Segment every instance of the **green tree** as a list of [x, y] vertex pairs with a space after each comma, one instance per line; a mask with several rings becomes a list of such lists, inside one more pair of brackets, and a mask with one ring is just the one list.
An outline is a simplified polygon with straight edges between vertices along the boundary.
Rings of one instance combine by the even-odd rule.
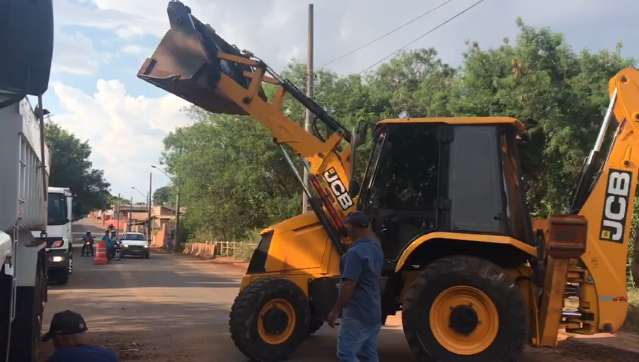
[[414, 50], [403, 53], [392, 59], [387, 63], [383, 64], [369, 77], [368, 81], [372, 97], [379, 106], [376, 121], [383, 118], [397, 118], [402, 112], [412, 116], [428, 117], [433, 116], [445, 116], [449, 114], [447, 106], [450, 96], [450, 91], [454, 80], [455, 70], [438, 58], [436, 50], [431, 48]]
[[519, 19], [520, 32], [514, 46], [506, 39], [499, 48], [483, 50], [475, 43], [471, 44], [453, 85], [448, 105], [449, 113], [457, 115], [504, 115], [517, 117], [526, 126], [530, 140], [523, 148], [522, 156], [524, 169], [528, 182], [528, 199], [534, 211], [543, 215], [566, 212], [568, 208], [572, 189], [583, 161], [594, 141], [608, 102], [607, 84], [610, 77], [623, 68], [634, 64], [634, 60], [622, 58], [619, 45], [614, 52], [605, 50], [594, 53], [585, 50], [577, 54], [569, 46], [562, 35], [545, 28], [537, 29], [526, 25]]
[[74, 195], [74, 216], [79, 217], [83, 216], [95, 209], [105, 209], [109, 203], [109, 183], [105, 181], [102, 170], [93, 169], [89, 157], [91, 153], [91, 148], [87, 141], [83, 142], [70, 133], [64, 130], [55, 124], [47, 124], [46, 131], [46, 139], [51, 151], [51, 163], [49, 181], [49, 186], [64, 187], [69, 187]]
[[245, 237], [251, 229], [265, 226], [299, 211], [301, 194], [295, 180], [278, 147], [274, 145], [268, 132], [253, 120], [246, 117], [212, 115], [193, 107], [191, 114], [198, 121], [192, 126], [179, 129], [169, 135], [165, 140], [165, 161], [171, 173], [177, 176], [184, 204], [188, 211], [184, 220], [190, 227], [211, 238], [238, 239]]
[[170, 186], [165, 186], [159, 188], [154, 191], [153, 196], [153, 202], [155, 205], [159, 205], [170, 204], [171, 202], [171, 195], [172, 195]]

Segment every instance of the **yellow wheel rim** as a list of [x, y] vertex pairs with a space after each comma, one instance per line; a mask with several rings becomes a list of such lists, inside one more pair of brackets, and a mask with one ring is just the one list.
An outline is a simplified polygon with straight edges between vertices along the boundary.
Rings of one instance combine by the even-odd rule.
[[439, 344], [450, 352], [460, 355], [472, 355], [480, 353], [486, 349], [495, 341], [499, 328], [499, 316], [495, 304], [482, 290], [469, 286], [453, 286], [440, 293], [434, 301], [429, 312], [429, 323], [432, 334]]
[[269, 344], [275, 345], [283, 343], [289, 339], [293, 333], [296, 322], [296, 316], [294, 308], [287, 300], [280, 298], [270, 300], [262, 306], [260, 310], [257, 323], [259, 335], [263, 341]]

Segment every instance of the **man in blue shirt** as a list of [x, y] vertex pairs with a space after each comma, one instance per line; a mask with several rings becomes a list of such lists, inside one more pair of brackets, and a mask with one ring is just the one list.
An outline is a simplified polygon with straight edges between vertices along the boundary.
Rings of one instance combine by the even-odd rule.
[[100, 347], [87, 345], [83, 343], [84, 334], [88, 329], [85, 322], [80, 314], [67, 310], [55, 314], [51, 322], [49, 331], [42, 338], [43, 341], [53, 340], [55, 351], [47, 360], [47, 362], [117, 362], [119, 357], [111, 350]]
[[105, 246], [107, 254], [107, 259], [110, 260], [113, 258], [115, 251], [114, 243], [115, 241], [110, 235], [109, 229], [107, 229], [106, 231], [105, 229], [105, 233], [101, 239], [105, 244]]
[[342, 257], [340, 266], [341, 274], [338, 299], [327, 319], [328, 324], [333, 328], [336, 324], [336, 320], [341, 315], [341, 326], [338, 338], [337, 349], [337, 354], [339, 361], [344, 362], [369, 361], [378, 362], [378, 337], [381, 326], [381, 301], [380, 280], [384, 257], [380, 243], [370, 227], [370, 223], [366, 215], [360, 212], [354, 212], [349, 215], [345, 221], [348, 231], [353, 240], [353, 244]]

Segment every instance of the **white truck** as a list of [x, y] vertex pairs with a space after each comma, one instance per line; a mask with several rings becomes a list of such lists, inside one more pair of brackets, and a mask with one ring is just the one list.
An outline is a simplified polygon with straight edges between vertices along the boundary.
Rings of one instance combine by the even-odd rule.
[[37, 350], [47, 285], [46, 269], [47, 265], [44, 239], [47, 225], [47, 204], [48, 156], [47, 147], [42, 148], [39, 124], [26, 97], [18, 102], [0, 108], [0, 244], [2, 269], [0, 273], [0, 325], [2, 330], [0, 336], [5, 358], [14, 361], [30, 361]]
[[[72, 194], [70, 188], [58, 187], [48, 187], [48, 218], [46, 230], [46, 248], [48, 265], [47, 272], [48, 280], [57, 282], [60, 284], [66, 284], [73, 269], [73, 255], [72, 219]], [[33, 232], [33, 237], [39, 237]]]
[[[45, 243], [42, 239], [33, 237], [32, 232], [38, 234], [46, 232], [47, 212], [48, 154], [43, 138], [43, 110], [41, 97], [48, 87], [53, 47], [53, 17], [52, 0], [6, 0], [0, 2], [0, 102], [0, 361], [23, 362], [36, 362], [39, 345], [43, 310], [47, 292]], [[27, 95], [38, 96], [38, 107], [37, 117], [27, 99]]]

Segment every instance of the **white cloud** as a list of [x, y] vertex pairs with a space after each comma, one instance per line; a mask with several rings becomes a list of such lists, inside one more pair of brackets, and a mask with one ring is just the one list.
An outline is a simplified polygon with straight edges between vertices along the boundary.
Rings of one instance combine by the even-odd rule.
[[182, 109], [187, 106], [186, 102], [172, 95], [168, 95], [155, 98], [130, 95], [119, 80], [97, 80], [95, 93], [88, 94], [81, 90], [56, 81], [52, 88], [61, 104], [61, 112], [53, 115], [52, 120], [75, 135], [82, 140], [88, 140], [93, 150], [92, 160], [95, 168], [104, 169], [106, 178], [111, 183], [114, 192], [130, 193], [130, 186], [136, 183], [143, 184], [150, 164], [157, 163], [163, 148], [162, 141], [166, 135], [177, 127], [188, 125], [190, 121]]
[[127, 44], [120, 49], [124, 53], [132, 55], [144, 55], [148, 56], [152, 53], [152, 49], [134, 44]]
[[[117, 35], [121, 37], [129, 37], [139, 35], [148, 35], [161, 36], [169, 25], [166, 16], [160, 16], [161, 9], [166, 9], [166, 3], [157, 1], [131, 1], [131, 4], [135, 4], [138, 8], [129, 6], [127, 7], [100, 7], [96, 3], [87, 1], [80, 2], [69, 0], [56, 0], [54, 3], [54, 13], [57, 27], [74, 26], [79, 26], [113, 31]], [[148, 13], [151, 8], [157, 8], [158, 11]], [[152, 7], [143, 7], [147, 3], [155, 6]]]
[[53, 62], [53, 72], [58, 72], [77, 75], [93, 75], [97, 73], [101, 57], [95, 48], [91, 39], [79, 32], [69, 33], [62, 31], [58, 31], [55, 38]]
[[[515, 20], [519, 15], [528, 23], [535, 26], [550, 26], [553, 30], [565, 32], [569, 41], [577, 48], [590, 47], [594, 50], [613, 47], [617, 41], [624, 41], [630, 55], [639, 53], [639, 48], [633, 41], [639, 33], [633, 26], [633, 14], [639, 11], [639, 3], [634, 0], [619, 0], [616, 8], [625, 8], [621, 14], [603, 2], [576, 0], [539, 0], [534, 2], [518, 1], [487, 1], [416, 43], [414, 47], [436, 47], [445, 61], [458, 65], [466, 48], [465, 40], [477, 41], [483, 46], [496, 46], [505, 37], [516, 36]], [[239, 1], [233, 0], [183, 0], [200, 20], [211, 25], [231, 43], [252, 51], [278, 69], [283, 68], [292, 56], [299, 59], [306, 47], [307, 4], [296, 0]], [[386, 0], [351, 0], [347, 1], [323, 1], [315, 3], [316, 49], [316, 63], [321, 64], [327, 60], [352, 49], [438, 4], [440, 1], [397, 1], [390, 6]], [[88, 1], [56, 0], [56, 7], [59, 21], [66, 25], [78, 25], [110, 30], [117, 36], [126, 39], [143, 35], [161, 37], [168, 28], [165, 0], [92, 0]], [[349, 73], [358, 71], [471, 4], [475, 0], [459, 0], [451, 3], [369, 48], [334, 64], [330, 68], [341, 73]]]
[[[143, 58], [151, 54], [151, 48], [169, 28], [166, 7], [168, 0], [55, 0], [54, 4], [56, 31], [53, 84], [61, 109], [53, 109], [56, 120], [83, 139], [88, 139], [94, 146], [95, 166], [106, 170], [107, 177], [116, 191], [129, 190], [130, 183], [141, 178], [137, 173], [147, 169], [150, 162], [156, 162], [162, 149], [161, 138], [177, 126], [187, 124], [186, 116], [178, 112], [186, 103], [173, 96], [154, 98], [133, 96], [125, 89], [152, 89], [148, 84], [141, 88], [133, 76]], [[547, 26], [556, 32], [562, 32], [574, 49], [612, 49], [619, 40], [625, 44], [623, 55], [639, 58], [639, 45], [634, 41], [639, 35], [639, 27], [634, 26], [634, 16], [639, 10], [639, 3], [635, 0], [617, 0], [615, 8], [602, 1], [567, 0], [505, 1], [487, 1], [417, 42], [412, 47], [435, 47], [444, 61], [454, 65], [461, 64], [466, 40], [476, 41], [484, 48], [498, 46], [504, 37], [513, 38], [518, 33], [514, 20], [521, 16], [525, 23], [537, 27]], [[201, 21], [209, 24], [230, 43], [251, 51], [277, 70], [282, 70], [291, 59], [304, 61], [306, 49], [307, 3], [294, 0], [239, 1], [235, 0], [182, 0]], [[315, 1], [315, 62], [316, 66], [365, 43], [443, 1], [439, 0], [423, 1], [348, 0], [344, 1]], [[476, 1], [458, 0], [419, 20], [374, 45], [332, 64], [328, 68], [343, 74], [356, 73]], [[97, 77], [108, 68], [103, 64], [120, 53], [134, 56], [118, 58], [118, 66], [131, 69], [129, 77], [111, 81], [98, 80], [96, 89], [79, 88], [76, 84], [54, 82], [58, 79], [70, 81], [76, 78], [64, 78], [64, 74], [86, 75]], [[105, 49], [120, 49], [110, 53]]]

